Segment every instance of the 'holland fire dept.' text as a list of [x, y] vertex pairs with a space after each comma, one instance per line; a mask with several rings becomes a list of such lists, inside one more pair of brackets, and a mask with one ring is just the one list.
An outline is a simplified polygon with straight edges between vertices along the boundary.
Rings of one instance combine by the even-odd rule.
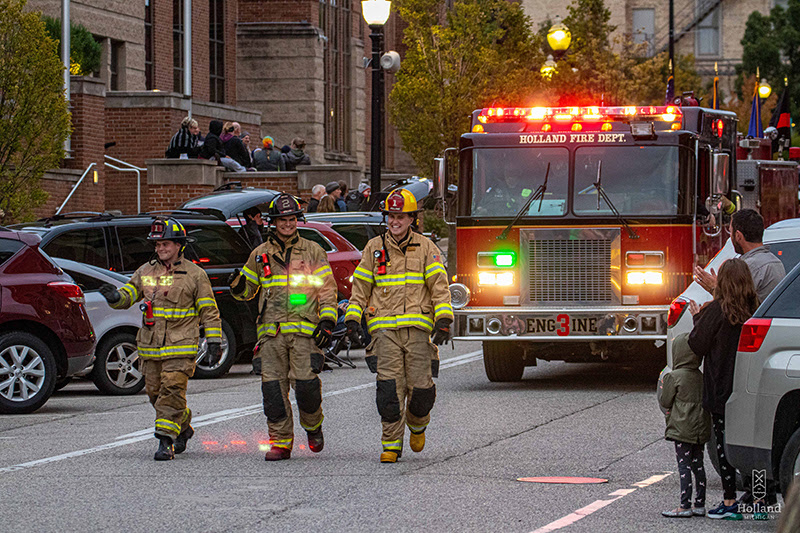
[[[573, 133], [569, 134], [520, 134], [520, 144], [568, 143], [624, 143], [626, 140], [625, 134], [621, 133]], [[569, 135], [569, 141], [566, 140]]]

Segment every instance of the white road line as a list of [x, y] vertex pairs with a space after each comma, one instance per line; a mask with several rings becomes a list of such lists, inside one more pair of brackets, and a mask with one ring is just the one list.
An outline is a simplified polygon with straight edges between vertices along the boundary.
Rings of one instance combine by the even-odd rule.
[[644, 480], [631, 484], [638, 488], [624, 489], [620, 489], [608, 494], [614, 498], [597, 500], [594, 502], [563, 517], [533, 531], [532, 533], [547, 533], [564, 528], [584, 518], [601, 509], [634, 492], [640, 488], [645, 488], [666, 478], [673, 474], [673, 471], [658, 475], [654, 475]]
[[[141, 442], [152, 438], [153, 430], [151, 428], [118, 437], [116, 441], [94, 447], [53, 456], [6, 467], [0, 468], [0, 474], [13, 472], [44, 465], [107, 450]], [[196, 417], [192, 423], [194, 427], [201, 427], [263, 412], [261, 403], [236, 409], [229, 409]], [[440, 368], [447, 368], [470, 363], [480, 358], [475, 356], [482, 351], [476, 351], [442, 361]], [[323, 393], [322, 397], [330, 397], [375, 387], [375, 381], [372, 382]]]

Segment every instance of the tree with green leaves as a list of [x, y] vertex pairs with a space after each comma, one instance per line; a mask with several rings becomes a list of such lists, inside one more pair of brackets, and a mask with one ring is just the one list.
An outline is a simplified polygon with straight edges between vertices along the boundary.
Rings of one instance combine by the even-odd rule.
[[[100, 69], [101, 63], [102, 46], [94, 38], [91, 32], [82, 25], [75, 23], [71, 23], [70, 28], [70, 70], [72, 75], [90, 75]], [[61, 20], [43, 16], [46, 30], [49, 36], [60, 46], [61, 32]]]
[[[642, 45], [636, 45], [624, 37], [611, 38], [616, 28], [610, 23], [610, 13], [602, 0], [572, 0], [565, 23], [572, 33], [572, 43], [565, 57], [559, 59], [556, 71], [549, 80], [542, 77], [540, 69], [545, 60], [546, 34], [552, 22], [548, 20], [537, 21], [539, 31], [533, 31], [534, 24], [517, 3], [504, 0], [455, 0], [448, 9], [445, 0], [395, 0], [393, 7], [407, 25], [404, 38], [407, 51], [390, 96], [390, 114], [406, 149], [424, 175], [431, 175], [433, 159], [448, 147], [457, 146], [460, 135], [469, 129], [471, 111], [481, 107], [613, 105], [663, 105], [668, 74], [666, 53], [650, 58], [642, 57]], [[676, 92], [701, 89], [691, 55], [676, 60]]]
[[[747, 78], [755, 76], [757, 71], [770, 83], [774, 91], [780, 93], [784, 86], [784, 79], [788, 80], [792, 110], [792, 116], [796, 117], [799, 110], [797, 103], [800, 99], [800, 0], [788, 0], [786, 9], [777, 4], [768, 15], [755, 11], [749, 16], [741, 42], [743, 49], [742, 63], [737, 69], [739, 74], [737, 82], [738, 97], [740, 101], [749, 102], [752, 95], [752, 85], [744, 83]], [[763, 115], [770, 115], [769, 108], [765, 106]], [[740, 121], [749, 118], [749, 109], [746, 117], [740, 117]]]
[[4, 212], [1, 221], [22, 220], [31, 215], [31, 210], [44, 202], [48, 196], [39, 186], [39, 180], [46, 170], [57, 167], [64, 155], [63, 145], [70, 131], [70, 118], [63, 88], [63, 66], [58, 56], [56, 44], [47, 34], [39, 14], [24, 11], [25, 0], [0, 0], [0, 115], [2, 119], [0, 130], [0, 208]]

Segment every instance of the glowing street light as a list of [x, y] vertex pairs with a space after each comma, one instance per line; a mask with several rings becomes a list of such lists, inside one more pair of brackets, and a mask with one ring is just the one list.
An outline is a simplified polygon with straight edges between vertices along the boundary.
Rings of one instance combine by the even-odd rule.
[[546, 60], [540, 69], [540, 72], [543, 77], [549, 80], [551, 79], [556, 70], [557, 65], [552, 55], [548, 55]]
[[563, 54], [569, 47], [571, 42], [571, 33], [567, 26], [560, 21], [560, 17], [557, 16], [555, 24], [548, 30], [547, 36], [547, 40], [550, 47], [557, 55]]
[[770, 95], [772, 90], [771, 86], [767, 83], [766, 79], [762, 78], [759, 84], [758, 91], [759, 97], [763, 99], [767, 99]]

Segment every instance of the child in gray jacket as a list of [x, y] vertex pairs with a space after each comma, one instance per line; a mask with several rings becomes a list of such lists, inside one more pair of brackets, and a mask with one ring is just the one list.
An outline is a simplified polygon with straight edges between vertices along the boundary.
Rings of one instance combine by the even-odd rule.
[[[673, 343], [673, 370], [664, 376], [660, 402], [663, 408], [667, 409], [665, 439], [674, 441], [681, 487], [681, 503], [679, 508], [662, 512], [662, 516], [674, 518], [679, 517], [705, 516], [705, 500], [706, 478], [703, 462], [703, 446], [710, 439], [711, 429], [710, 415], [702, 406], [703, 375], [699, 369], [702, 360], [689, 348], [687, 333], [676, 337]], [[696, 492], [693, 510], [691, 505], [692, 489], [692, 474], [694, 474]]]

